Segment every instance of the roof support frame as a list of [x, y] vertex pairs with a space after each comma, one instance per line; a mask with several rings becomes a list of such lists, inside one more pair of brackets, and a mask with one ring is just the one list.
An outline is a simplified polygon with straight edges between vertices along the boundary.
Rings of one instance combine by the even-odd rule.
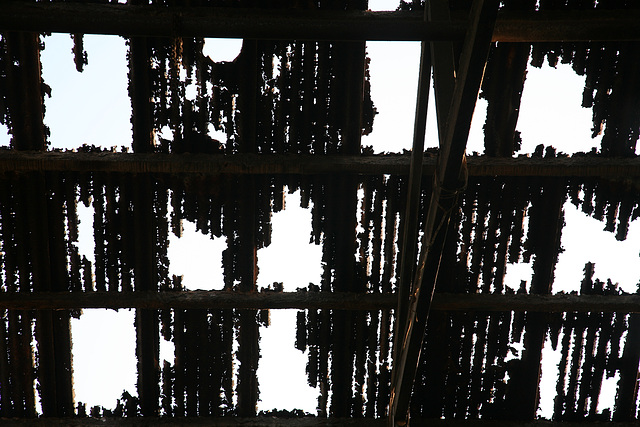
[[[75, 417], [71, 418], [8, 418], [2, 419], [3, 425], [10, 427], [86, 427], [92, 426], [109, 427], [153, 427], [157, 426], [172, 427], [233, 427], [237, 426], [250, 427], [312, 427], [335, 426], [370, 427], [383, 427], [385, 420], [368, 418], [341, 418], [337, 417], [325, 418], [317, 417], [283, 418], [261, 416], [253, 418], [231, 417], [183, 417], [179, 418], [163, 417], [140, 417], [122, 418], [118, 417], [86, 418]], [[416, 424], [438, 427], [556, 427], [585, 425], [580, 423], [555, 422], [544, 420], [535, 420], [525, 423], [516, 423], [506, 420], [455, 420], [425, 419], [417, 420]], [[637, 421], [626, 422], [607, 422], [606, 427], [637, 427]], [[605, 423], [593, 423], [597, 425], [605, 425]]]
[[[371, 156], [367, 155], [347, 156], [326, 155], [320, 158], [312, 155], [265, 155], [167, 154], [158, 153], [144, 154], [105, 152], [94, 153], [72, 152], [28, 152], [13, 150], [0, 150], [0, 173], [47, 172], [74, 172], [87, 173], [94, 172], [144, 174], [199, 174], [203, 175], [230, 174], [276, 174], [312, 175], [345, 173], [365, 175], [388, 174], [408, 175], [410, 168], [410, 157], [406, 155]], [[630, 179], [640, 176], [640, 157], [626, 158], [607, 158], [599, 156], [584, 156], [545, 158], [528, 157], [500, 158], [485, 156], [467, 157], [468, 176], [539, 177], [589, 177]], [[422, 175], [434, 175], [437, 157], [426, 156], [422, 162]]]
[[[65, 310], [87, 308], [119, 309], [124, 308], [169, 309], [226, 309], [230, 308], [249, 309], [291, 309], [378, 310], [387, 310], [397, 307], [397, 293], [321, 292], [252, 292], [206, 291], [141, 291], [103, 292], [28, 292], [0, 292], [0, 309], [15, 310]], [[603, 312], [640, 313], [640, 294], [608, 295], [593, 295], [557, 294], [547, 295], [525, 294], [456, 294], [439, 292], [433, 298], [431, 309], [436, 311], [527, 312], [553, 313], [572, 312]]]
[[[0, 31], [23, 31], [170, 37], [208, 37], [319, 40], [463, 40], [468, 22], [455, 17], [451, 23], [435, 22], [425, 23], [419, 13], [410, 12], [326, 11], [290, 11], [242, 8], [160, 8], [114, 4], [78, 3], [30, 3], [12, 1], [3, 3], [3, 12], [0, 16]], [[580, 41], [625, 41], [640, 40], [637, 23], [640, 18], [640, 10], [601, 10], [569, 11], [555, 10], [551, 12], [500, 12], [493, 37], [493, 41], [524, 42]]]
[[499, 0], [474, 0], [469, 17], [471, 22], [462, 50], [452, 98], [448, 112], [444, 137], [442, 137], [431, 197], [426, 217], [420, 258], [413, 283], [410, 308], [407, 319], [396, 319], [406, 324], [404, 335], [396, 335], [394, 345], [400, 349], [395, 351], [394, 372], [391, 393], [389, 424], [393, 426], [407, 424], [409, 403], [432, 300], [451, 210], [455, 208], [458, 193], [466, 183], [466, 167], [464, 154], [472, 117], [485, 66], [499, 4]]

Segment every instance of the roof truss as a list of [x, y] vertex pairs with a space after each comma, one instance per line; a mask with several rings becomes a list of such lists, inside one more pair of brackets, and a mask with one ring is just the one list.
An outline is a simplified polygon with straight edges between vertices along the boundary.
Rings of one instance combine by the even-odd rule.
[[[391, 418], [394, 423], [405, 422], [413, 378], [429, 310], [514, 310], [552, 312], [573, 311], [605, 311], [638, 312], [638, 296], [468, 295], [433, 295], [441, 249], [446, 237], [447, 214], [456, 201], [451, 196], [460, 186], [460, 174], [488, 176], [577, 176], [624, 177], [640, 175], [640, 162], [636, 159], [591, 159], [587, 157], [547, 159], [510, 159], [471, 158], [465, 163], [463, 155], [470, 122], [490, 41], [610, 40], [638, 40], [638, 12], [584, 13], [563, 15], [499, 13], [492, 33], [490, 28], [496, 15], [496, 0], [479, 1], [482, 5], [471, 23], [456, 18], [450, 21], [441, 15], [428, 22], [412, 13], [339, 12], [322, 15], [293, 12], [282, 15], [259, 11], [207, 9], [199, 10], [157, 10], [150, 16], [148, 7], [86, 4], [10, 3], [0, 17], [0, 29], [9, 30], [55, 31], [111, 34], [173, 36], [181, 35], [241, 37], [361, 40], [461, 40], [468, 27], [466, 49], [461, 58], [455, 90], [451, 79], [435, 77], [442, 140], [440, 158], [423, 158], [420, 131], [426, 111], [425, 94], [428, 90], [429, 49], [424, 49], [412, 165], [406, 157], [378, 157], [344, 156], [324, 159], [296, 157], [296, 163], [286, 156], [207, 156], [106, 153], [0, 153], [0, 171], [75, 171], [79, 172], [252, 174], [283, 173], [303, 174], [344, 172], [359, 173], [409, 173], [415, 193], [423, 174], [435, 175], [434, 196], [430, 202], [426, 233], [427, 238], [414, 281], [408, 315], [402, 315], [407, 325], [403, 343], [397, 342], [395, 389]], [[11, 309], [76, 308], [82, 307], [137, 308], [319, 308], [371, 310], [394, 307], [398, 298], [394, 295], [358, 296], [354, 302], [351, 295], [249, 294], [178, 292], [167, 295], [140, 292], [118, 295], [97, 293], [78, 295], [40, 293], [29, 295], [0, 295], [0, 306]], [[443, 42], [439, 49], [434, 43], [433, 56], [437, 74], [452, 75], [452, 68], [450, 42]], [[443, 421], [441, 425], [510, 425], [514, 423], [475, 421]], [[277, 425], [327, 425], [337, 420], [300, 422], [279, 420]], [[237, 425], [236, 420], [220, 420], [206, 425]], [[48, 419], [46, 425], [67, 425], [65, 420]], [[407, 212], [416, 214], [415, 198], [407, 204]], [[39, 420], [19, 420], [17, 425], [38, 425]], [[373, 425], [371, 421], [349, 420], [348, 424]], [[409, 243], [405, 243], [406, 259], [413, 259]], [[90, 425], [95, 420], [87, 419], [73, 425]], [[265, 425], [253, 419], [241, 425]], [[556, 425], [548, 422], [532, 422], [531, 425]], [[148, 131], [148, 122], [137, 127]]]

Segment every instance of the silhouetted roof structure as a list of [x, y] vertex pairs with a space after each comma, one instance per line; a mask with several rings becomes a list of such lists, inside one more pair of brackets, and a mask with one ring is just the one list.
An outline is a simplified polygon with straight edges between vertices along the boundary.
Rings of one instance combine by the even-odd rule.
[[[637, 425], [640, 348], [640, 298], [593, 278], [593, 264], [586, 265], [579, 295], [552, 294], [567, 199], [601, 222], [622, 241], [632, 220], [640, 216], [640, 160], [635, 156], [640, 124], [640, 52], [637, 3], [623, 0], [432, 0], [426, 5], [402, 3], [396, 12], [368, 12], [366, 0], [268, 1], [191, 0], [133, 1], [125, 5], [112, 2], [4, 1], [0, 18], [0, 121], [10, 129], [11, 147], [0, 151], [0, 308], [0, 417], [9, 425], [402, 425], [491, 426], [613, 422]], [[129, 92], [132, 107], [133, 147], [122, 153], [85, 146], [73, 151], [48, 151], [43, 99], [49, 88], [41, 79], [41, 32], [74, 33], [76, 67], [84, 68], [82, 34], [115, 34], [128, 38]], [[115, 408], [87, 409], [73, 400], [70, 318], [88, 307], [136, 308], [137, 396], [125, 395]], [[566, 62], [587, 79], [582, 104], [593, 109], [594, 133], [605, 132], [598, 151], [567, 156], [541, 146], [532, 156], [515, 156], [521, 140], [516, 128], [527, 64], [539, 65]], [[365, 40], [422, 40], [415, 139], [411, 154], [374, 155], [361, 145], [361, 135], [371, 132], [376, 110], [370, 96]], [[259, 329], [269, 309], [298, 308], [296, 347], [308, 350], [307, 381], [319, 389], [317, 415], [286, 413], [258, 414]], [[257, 250], [271, 243], [270, 215], [282, 209], [284, 187], [301, 191], [303, 208], [312, 205], [312, 242], [322, 246], [322, 282], [295, 293], [257, 289]], [[186, 291], [177, 277], [168, 277], [167, 234], [180, 234], [182, 220], [192, 221], [202, 233], [226, 238], [223, 291]], [[546, 338], [562, 349], [552, 421], [537, 420], [542, 349]], [[478, 94], [488, 101], [484, 155], [465, 157], [465, 147]], [[232, 62], [215, 62], [202, 53], [203, 37], [245, 37], [240, 55]], [[95, 263], [82, 258], [78, 250], [78, 202], [94, 210]], [[432, 70], [440, 139], [440, 150], [424, 152], [424, 131]], [[533, 277], [519, 289], [508, 289], [503, 281], [507, 263], [533, 260]], [[614, 411], [598, 412], [603, 377], [619, 376]], [[159, 366], [159, 338], [175, 342], [175, 361]], [[195, 100], [187, 99], [183, 73], [199, 87]], [[227, 134], [226, 142], [209, 137], [208, 125]], [[155, 140], [155, 130], [170, 127], [173, 138]], [[524, 350], [513, 358], [513, 344], [523, 342]], [[36, 412], [36, 393], [43, 413]]]

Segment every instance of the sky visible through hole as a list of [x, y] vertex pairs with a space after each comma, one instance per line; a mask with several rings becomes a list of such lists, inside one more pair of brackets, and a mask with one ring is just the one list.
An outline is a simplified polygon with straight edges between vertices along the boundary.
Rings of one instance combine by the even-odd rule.
[[[111, 147], [131, 146], [130, 104], [127, 95], [127, 72], [125, 40], [119, 37], [85, 36], [85, 45], [90, 61], [83, 74], [76, 73], [71, 52], [72, 42], [68, 35], [56, 34], [45, 38], [46, 47], [42, 57], [44, 81], [52, 87], [52, 97], [46, 100], [45, 122], [51, 129], [50, 148], [76, 148], [83, 144]], [[124, 389], [135, 395], [135, 335], [133, 311], [85, 310], [80, 320], [72, 320], [76, 401], [112, 408]], [[568, 65], [559, 64], [556, 70], [545, 65], [541, 70], [529, 66], [518, 126], [523, 142], [521, 153], [531, 153], [538, 144], [550, 145], [565, 153], [586, 152], [599, 145], [599, 138], [591, 139], [591, 110], [580, 108], [584, 78], [576, 75]], [[372, 98], [378, 110], [372, 134], [363, 138], [362, 145], [373, 145], [375, 152], [398, 152], [411, 148], [420, 44], [397, 42], [368, 42], [367, 47], [371, 60], [371, 78]], [[567, 202], [562, 242], [564, 252], [560, 255], [553, 291], [570, 292], [579, 289], [585, 262], [595, 262], [595, 278], [605, 281], [609, 278], [627, 292], [635, 292], [640, 273], [622, 267], [638, 264], [640, 231], [637, 223], [631, 223], [627, 241], [617, 242], [614, 234], [604, 231], [604, 223], [588, 217]], [[272, 310], [271, 326], [260, 331], [263, 350], [258, 371], [261, 391], [259, 409], [302, 409], [314, 414], [318, 391], [307, 386], [305, 373], [306, 355], [294, 348], [295, 310]], [[274, 282], [283, 282], [286, 292], [320, 281], [321, 247], [309, 244], [311, 210], [299, 208], [299, 193], [287, 194], [286, 210], [273, 215], [273, 234], [271, 247], [260, 249], [258, 287], [265, 287]], [[171, 274], [182, 275], [188, 289], [220, 289], [222, 285], [221, 253], [225, 246], [224, 239], [213, 239], [195, 230], [195, 226], [185, 221], [181, 240], [170, 234]], [[539, 416], [548, 417], [552, 415], [559, 351], [553, 351], [548, 341], [543, 351], [543, 370]], [[92, 210], [79, 205], [80, 225], [80, 250], [89, 260], [93, 258]], [[468, 153], [483, 151], [483, 127], [487, 102], [479, 99], [469, 139]], [[242, 45], [237, 40], [220, 43], [207, 42], [206, 47], [215, 60], [232, 60]], [[510, 288], [517, 289], [521, 280], [531, 281], [531, 264], [509, 264], [505, 281]], [[427, 147], [437, 147], [435, 112], [431, 101], [427, 125]], [[611, 392], [603, 391], [598, 409], [612, 408], [617, 378], [604, 380]], [[395, 9], [396, 2], [371, 1], [371, 10]], [[172, 361], [172, 343], [162, 342], [160, 357]], [[10, 140], [3, 125], [0, 129], [0, 145], [7, 146]]]

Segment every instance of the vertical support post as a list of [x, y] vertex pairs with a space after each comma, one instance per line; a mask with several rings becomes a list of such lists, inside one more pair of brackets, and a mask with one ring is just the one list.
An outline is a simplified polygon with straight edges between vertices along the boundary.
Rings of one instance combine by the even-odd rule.
[[[238, 340], [238, 359], [239, 363], [237, 393], [238, 397], [237, 410], [240, 417], [251, 417], [256, 415], [259, 390], [258, 388], [257, 373], [259, 358], [259, 326], [257, 320], [257, 309], [242, 309], [237, 311], [239, 319]], [[240, 196], [239, 207], [239, 227], [238, 231], [240, 244], [237, 271], [240, 275], [240, 282], [238, 290], [242, 292], [257, 292], [257, 276], [258, 272], [257, 261], [256, 223], [257, 219], [255, 198], [256, 192], [253, 176], [241, 177], [243, 192]]]
[[[132, 108], [133, 150], [136, 153], [144, 153], [153, 152], [154, 140], [154, 133], [152, 115], [151, 92], [149, 51], [147, 39], [143, 37], [134, 37], [129, 40], [130, 52], [130, 61], [129, 65], [130, 73], [130, 80], [129, 95], [131, 100]], [[134, 0], [133, 4], [139, 3]]]
[[[259, 343], [259, 326], [257, 320], [258, 310], [241, 309], [236, 311], [238, 315], [238, 359], [239, 363], [237, 391], [238, 398], [237, 409], [238, 415], [242, 417], [251, 417], [256, 415], [259, 390], [257, 375], [260, 348]], [[256, 233], [258, 216], [256, 210], [256, 176], [239, 177], [241, 192], [238, 204], [239, 221], [238, 236], [240, 244], [239, 263], [235, 272], [240, 275], [239, 292], [256, 292], [258, 271], [257, 260], [257, 238]], [[259, 64], [258, 40], [244, 40], [241, 54], [239, 58], [240, 68], [243, 75], [240, 84], [239, 102], [240, 116], [240, 133], [239, 152], [254, 154], [258, 152], [258, 145], [256, 127], [256, 107], [258, 92]]]
[[342, 149], [341, 154], [348, 155], [359, 155], [361, 148], [362, 124], [362, 111], [364, 95], [365, 63], [366, 46], [365, 42], [346, 42], [340, 44], [345, 64], [345, 76], [337, 76], [346, 79], [345, 110], [346, 118], [342, 136]]
[[[326, 187], [328, 208], [334, 216], [344, 218], [333, 231], [333, 239], [340, 239], [340, 243], [336, 245], [334, 291], [353, 291], [355, 283], [356, 226], [357, 222], [356, 215], [358, 204], [358, 180], [353, 176], [348, 176], [341, 180], [331, 179]], [[340, 154], [347, 155], [359, 155], [361, 151], [362, 121], [362, 112], [364, 96], [366, 42], [343, 42], [334, 44], [334, 59], [336, 63], [342, 62], [344, 75], [337, 75], [336, 79], [342, 79], [345, 90], [343, 113], [345, 117], [341, 138], [342, 144]], [[338, 417], [350, 417], [353, 413], [354, 403], [352, 387], [355, 348], [356, 314], [350, 311], [332, 310], [332, 358], [331, 381], [332, 385], [331, 416]]]
[[[159, 361], [159, 320], [158, 311], [153, 309], [137, 309], [135, 318], [136, 334], [136, 349], [138, 376], [137, 386], [142, 416], [157, 416], [159, 412], [159, 378], [160, 372]], [[157, 274], [155, 266], [154, 250], [156, 246], [153, 198], [154, 192], [150, 177], [146, 176], [138, 176], [136, 182], [137, 187], [134, 196], [135, 256], [134, 273], [135, 291], [157, 291]]]
[[[134, 153], [148, 153], [154, 151], [154, 133], [152, 113], [150, 66], [148, 40], [143, 37], [130, 38], [129, 66], [130, 72], [130, 83], [129, 90], [132, 106], [133, 149]], [[156, 244], [154, 202], [154, 189], [149, 176], [139, 176], [136, 180], [137, 187], [134, 191], [134, 217], [135, 237], [134, 276], [136, 291], [157, 291], [158, 281], [154, 251]], [[157, 416], [159, 412], [159, 399], [160, 395], [159, 384], [160, 373], [159, 360], [159, 318], [157, 310], [147, 309], [137, 309], [135, 318], [136, 336], [136, 350], [138, 377], [137, 384], [142, 416]], [[129, 0], [130, 4], [143, 4], [143, 0]]]

